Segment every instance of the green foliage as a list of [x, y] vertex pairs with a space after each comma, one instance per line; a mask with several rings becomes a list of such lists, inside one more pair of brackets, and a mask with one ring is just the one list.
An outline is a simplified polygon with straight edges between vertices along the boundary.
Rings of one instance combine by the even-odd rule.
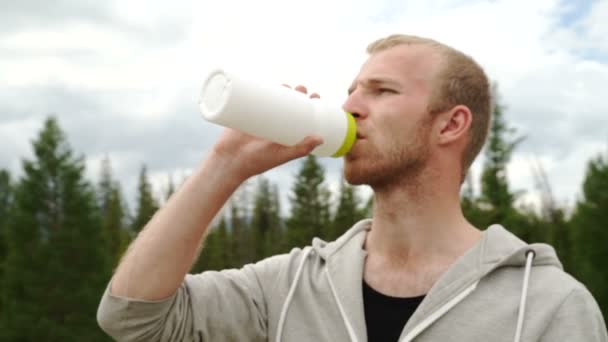
[[231, 260], [233, 264], [225, 265], [231, 268], [246, 264], [253, 260], [254, 250], [251, 238], [249, 219], [248, 194], [245, 189], [241, 189], [240, 193], [230, 201], [228, 226], [231, 231], [231, 239], [228, 247], [231, 252], [232, 256]]
[[[102, 341], [109, 340], [97, 327], [95, 316], [100, 297], [120, 257], [133, 237], [150, 219], [159, 207], [144, 166], [141, 170], [133, 220], [129, 215], [119, 182], [113, 178], [109, 160], [103, 161], [100, 180], [95, 189], [84, 177], [84, 158], [74, 156], [55, 119], [49, 118], [33, 144], [34, 158], [23, 161], [23, 173], [17, 181], [6, 171], [0, 169], [0, 341]], [[564, 208], [552, 207], [541, 211], [514, 206], [518, 195], [509, 188], [506, 167], [519, 140], [503, 118], [502, 107], [497, 107], [488, 143], [479, 196], [475, 192], [473, 180], [469, 176], [462, 191], [462, 207], [466, 217], [482, 230], [492, 223], [500, 223], [528, 242], [549, 242], [554, 246], [566, 270], [589, 287], [606, 316], [608, 307], [608, 274], [603, 264], [608, 258], [608, 231], [602, 213], [608, 212], [608, 157], [596, 157], [588, 165], [583, 192], [572, 217], [567, 216]], [[326, 185], [324, 170], [313, 156], [303, 159], [290, 194], [291, 211], [287, 219], [281, 217], [278, 187], [260, 176], [253, 192], [246, 185], [235, 194], [208, 233], [201, 255], [192, 268], [191, 273], [237, 267], [279, 253], [287, 252], [292, 247], [309, 245], [314, 235], [332, 241], [361, 218], [372, 216], [373, 196], [363, 202], [353, 187], [342, 183], [334, 207], [336, 212], [330, 213], [330, 193]], [[167, 195], [174, 191], [173, 183], [169, 181]]]
[[325, 171], [314, 156], [309, 155], [304, 161], [296, 177], [293, 187], [293, 193], [290, 198], [291, 206], [291, 215], [287, 221], [287, 242], [288, 248], [299, 247], [303, 247], [310, 244], [314, 237], [319, 237], [326, 236], [330, 225], [330, 193], [324, 182], [324, 175]]
[[495, 210], [496, 219], [500, 221], [505, 217], [499, 214], [512, 206], [515, 198], [509, 190], [506, 169], [515, 148], [522, 140], [522, 138], [512, 138], [516, 131], [508, 126], [504, 118], [503, 107], [499, 104], [497, 104], [494, 111], [487, 144], [485, 151], [485, 162], [482, 175], [482, 200], [489, 205]]
[[281, 242], [282, 238], [282, 231], [278, 193], [277, 188], [273, 189], [269, 181], [265, 178], [259, 176], [257, 190], [255, 195], [251, 226], [252, 234], [252, 240], [254, 247], [254, 251], [253, 260], [256, 261], [275, 254], [281, 251], [282, 246]]
[[[0, 170], [0, 290], [2, 287], [2, 282], [4, 278], [4, 266], [3, 266], [6, 256], [8, 247], [5, 240], [6, 228], [8, 221], [8, 217], [11, 212], [12, 198], [12, 186], [9, 172], [5, 170]], [[0, 318], [2, 314], [3, 306], [2, 297], [0, 294]], [[1, 330], [1, 323], [0, 328]]]
[[231, 236], [228, 230], [226, 220], [223, 216], [218, 224], [209, 231], [204, 243], [201, 254], [191, 271], [191, 273], [199, 273], [208, 270], [221, 270], [229, 267], [235, 263], [232, 260], [232, 251], [230, 250]]
[[508, 229], [521, 237], [526, 231], [522, 225], [525, 225], [523, 220], [514, 208], [514, 203], [516, 196], [510, 191], [507, 176], [507, 166], [510, 160], [515, 147], [522, 141], [522, 138], [514, 138], [515, 130], [508, 126], [504, 118], [503, 108], [500, 104], [496, 104], [494, 112], [487, 143], [485, 150], [485, 161], [483, 168], [481, 179], [481, 197], [479, 200], [483, 211], [475, 213], [479, 224], [484, 228], [493, 223], [501, 223]]
[[55, 119], [49, 118], [34, 144], [34, 159], [23, 161], [24, 174], [15, 190], [13, 211], [5, 228], [8, 247], [2, 291], [2, 341], [79, 341], [83, 340], [94, 341], [107, 340], [95, 322], [96, 306], [110, 274], [104, 266], [103, 246], [100, 231], [100, 221], [92, 187], [84, 178], [84, 159], [74, 157], [66, 140]]
[[132, 232], [139, 233], [150, 220], [159, 208], [158, 202], [153, 194], [152, 187], [148, 179], [146, 166], [145, 165], [141, 167], [139, 178], [136, 213], [131, 225]]
[[577, 204], [576, 210], [572, 220], [572, 224], [576, 241], [576, 254], [574, 272], [591, 291], [602, 308], [604, 317], [608, 317], [608, 270], [605, 263], [608, 258], [608, 232], [605, 215], [608, 211], [608, 157], [601, 156], [589, 161], [583, 186], [583, 197]]
[[127, 213], [126, 206], [121, 193], [120, 184], [113, 180], [109, 158], [106, 158], [102, 161], [100, 181], [98, 187], [98, 200], [101, 216], [102, 236], [106, 252], [106, 258], [110, 268], [115, 267], [131, 240], [131, 236], [127, 222]]
[[339, 195], [338, 206], [333, 217], [331, 229], [324, 238], [330, 241], [334, 240], [340, 236], [357, 222], [367, 217], [367, 211], [365, 207], [362, 208], [361, 201], [354, 187], [348, 184], [344, 181], [342, 181]]

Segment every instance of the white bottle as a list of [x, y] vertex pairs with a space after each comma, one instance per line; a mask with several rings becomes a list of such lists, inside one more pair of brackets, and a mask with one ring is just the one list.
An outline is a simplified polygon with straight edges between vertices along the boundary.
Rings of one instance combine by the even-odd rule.
[[312, 151], [313, 155], [339, 157], [348, 152], [356, 140], [356, 121], [350, 113], [346, 113], [337, 106], [330, 105], [319, 99], [310, 99], [307, 95], [277, 84], [264, 84], [216, 68], [206, 76], [202, 89], [199, 106], [203, 117], [208, 121], [292, 147], [308, 135], [316, 135], [322, 137], [324, 142]]

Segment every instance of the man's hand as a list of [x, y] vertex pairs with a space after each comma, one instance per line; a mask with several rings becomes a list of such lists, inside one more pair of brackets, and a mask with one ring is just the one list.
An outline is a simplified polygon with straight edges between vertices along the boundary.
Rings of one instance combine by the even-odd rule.
[[[226, 128], [213, 148], [212, 153], [213, 157], [231, 160], [232, 170], [228, 170], [241, 181], [242, 181], [290, 161], [307, 155], [316, 147], [324, 142], [320, 137], [312, 136], [306, 137], [297, 144], [293, 146], [286, 146], [264, 139], [255, 137], [230, 128]], [[294, 89], [307, 95], [307, 89], [300, 85]], [[319, 94], [313, 93], [309, 98], [319, 98]]]

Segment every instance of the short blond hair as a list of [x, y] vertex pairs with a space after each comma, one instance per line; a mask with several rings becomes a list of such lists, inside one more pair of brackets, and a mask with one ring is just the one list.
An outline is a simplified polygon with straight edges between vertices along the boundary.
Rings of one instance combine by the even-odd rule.
[[473, 114], [470, 132], [470, 139], [462, 157], [462, 177], [463, 181], [471, 165], [483, 147], [487, 137], [490, 124], [493, 105], [491, 87], [489, 80], [482, 68], [469, 56], [451, 47], [431, 39], [416, 36], [396, 34], [374, 41], [367, 47], [367, 51], [370, 55], [399, 45], [423, 45], [429, 47], [438, 53], [442, 60], [440, 69], [432, 83], [431, 97], [429, 101], [428, 109], [431, 114], [441, 113], [452, 108], [457, 105], [466, 105]]

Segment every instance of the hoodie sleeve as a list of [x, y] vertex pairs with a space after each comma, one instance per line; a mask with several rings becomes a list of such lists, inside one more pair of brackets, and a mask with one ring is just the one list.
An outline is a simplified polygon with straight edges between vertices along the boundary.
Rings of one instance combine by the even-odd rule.
[[542, 342], [561, 341], [608, 342], [608, 336], [604, 319], [597, 303], [594, 299], [591, 294], [583, 285], [574, 289], [564, 300], [554, 315], [545, 332], [540, 340]]
[[144, 301], [114, 296], [107, 288], [102, 298], [97, 315], [98, 322], [104, 331], [118, 341], [265, 341], [267, 336], [267, 309], [262, 283], [271, 283], [267, 278], [272, 277], [272, 273], [278, 271], [280, 259], [274, 257], [252, 265], [246, 265], [241, 269], [225, 270], [220, 272], [210, 271], [195, 275], [187, 275], [179, 289], [169, 298], [159, 301]]

